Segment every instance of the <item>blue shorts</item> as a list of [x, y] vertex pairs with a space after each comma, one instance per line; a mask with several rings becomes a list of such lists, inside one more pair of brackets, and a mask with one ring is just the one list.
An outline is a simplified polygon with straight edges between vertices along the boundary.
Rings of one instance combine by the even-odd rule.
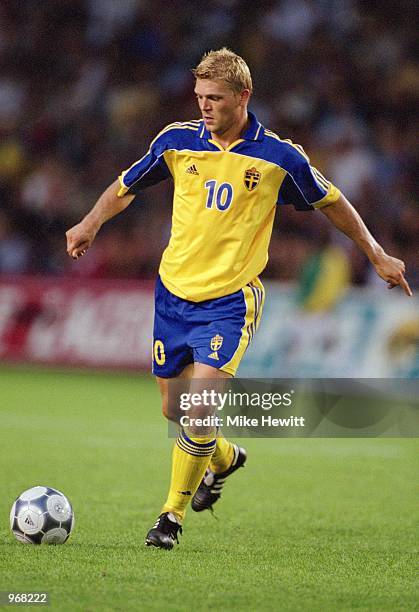
[[234, 376], [241, 360], [260, 322], [264, 299], [264, 288], [258, 277], [240, 290], [232, 294], [215, 299], [198, 302], [194, 302], [182, 299], [169, 292], [158, 277], [155, 290], [155, 312], [153, 342], [153, 373], [158, 377], [169, 378], [178, 376], [187, 365], [196, 362], [213, 366]]

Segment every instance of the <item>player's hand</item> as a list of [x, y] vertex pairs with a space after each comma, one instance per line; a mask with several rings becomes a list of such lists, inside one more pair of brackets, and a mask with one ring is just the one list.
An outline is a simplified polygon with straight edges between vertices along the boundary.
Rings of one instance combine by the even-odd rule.
[[403, 261], [383, 253], [380, 257], [378, 261], [372, 262], [378, 275], [388, 283], [388, 288], [392, 289], [397, 286], [400, 286], [408, 296], [412, 296], [412, 291], [404, 275], [405, 271], [405, 265]]
[[67, 252], [73, 259], [77, 259], [85, 254], [86, 252], [91, 246], [98, 230], [90, 224], [85, 221], [84, 220], [70, 229], [66, 232], [67, 244]]

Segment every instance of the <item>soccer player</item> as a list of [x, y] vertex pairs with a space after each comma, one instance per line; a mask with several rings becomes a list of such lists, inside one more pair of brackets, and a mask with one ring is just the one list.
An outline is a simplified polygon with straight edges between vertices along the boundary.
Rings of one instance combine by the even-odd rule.
[[[205, 54], [195, 71], [195, 92], [201, 115], [200, 119], [170, 124], [157, 135], [146, 154], [125, 171], [106, 190], [83, 220], [67, 232], [67, 251], [75, 260], [86, 253], [103, 223], [126, 208], [140, 191], [169, 177], [174, 181], [173, 220], [170, 241], [162, 256], [155, 292], [155, 314], [153, 348], [153, 370], [161, 391], [163, 414], [170, 419], [169, 380], [186, 378], [199, 389], [206, 379], [220, 380], [233, 376], [260, 322], [264, 301], [264, 290], [259, 277], [265, 266], [276, 207], [289, 204], [302, 211], [318, 209], [340, 230], [352, 239], [367, 256], [378, 274], [392, 288], [398, 285], [410, 296], [411, 290], [404, 276], [405, 267], [402, 261], [387, 254], [371, 235], [359, 215], [337, 188], [312, 166], [302, 147], [280, 137], [262, 125], [247, 108], [252, 92], [251, 73], [244, 60], [230, 50], [225, 48]], [[178, 539], [187, 506], [192, 499], [192, 510], [201, 511], [211, 507], [219, 499], [225, 480], [246, 462], [246, 451], [216, 433], [212, 427], [192, 427], [180, 432], [173, 449], [171, 482], [167, 499], [155, 524], [146, 537], [146, 544], [170, 550]]]

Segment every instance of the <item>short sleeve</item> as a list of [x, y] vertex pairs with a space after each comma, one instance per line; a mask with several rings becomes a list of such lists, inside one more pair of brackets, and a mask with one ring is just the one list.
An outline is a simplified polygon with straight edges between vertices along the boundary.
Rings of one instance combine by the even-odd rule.
[[119, 176], [120, 188], [117, 196], [122, 197], [126, 194], [136, 194], [140, 191], [148, 187], [158, 183], [167, 178], [171, 175], [163, 156], [166, 148], [164, 134], [164, 129], [153, 141], [147, 153], [139, 160], [132, 165]]
[[336, 201], [340, 195], [340, 191], [315, 168], [311, 166], [308, 157], [303, 153], [296, 149], [297, 145], [292, 145], [294, 149], [288, 156], [287, 170], [287, 174], [282, 183], [278, 196], [278, 205], [291, 204], [298, 210], [311, 210], [328, 205]]

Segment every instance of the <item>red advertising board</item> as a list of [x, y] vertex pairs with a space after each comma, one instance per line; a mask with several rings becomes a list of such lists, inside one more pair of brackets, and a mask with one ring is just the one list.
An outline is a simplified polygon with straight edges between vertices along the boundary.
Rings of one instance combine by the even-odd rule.
[[153, 312], [153, 283], [130, 281], [91, 281], [12, 277], [0, 277], [0, 360], [4, 362], [18, 362], [129, 369], [149, 369], [151, 365], [151, 347]]

